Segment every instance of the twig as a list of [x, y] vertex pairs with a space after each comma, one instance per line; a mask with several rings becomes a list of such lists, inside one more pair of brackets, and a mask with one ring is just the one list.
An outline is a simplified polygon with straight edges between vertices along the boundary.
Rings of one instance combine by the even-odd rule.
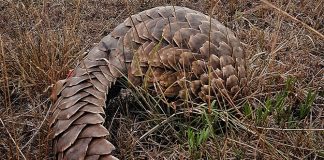
[[260, 153], [268, 156], [270, 157], [272, 156], [268, 154], [263, 152], [256, 148], [252, 146], [242, 142], [229, 138], [226, 138], [229, 140], [235, 143], [246, 146]]
[[19, 152], [22, 156], [24, 160], [26, 160], [26, 158], [19, 147], [16, 142], [13, 138], [8, 130], [5, 125], [1, 118], [0, 117], [0, 121], [2, 125], [3, 125], [6, 130], [6, 131], [13, 142], [17, 148]]
[[[41, 127], [42, 127], [48, 116], [50, 111], [50, 107], [47, 111], [45, 116], [39, 127], [38, 127], [33, 135], [25, 144], [22, 148], [23, 149], [31, 142], [38, 133]], [[45, 101], [38, 105], [39, 106], [45, 103], [50, 99], [48, 97]]]
[[155, 126], [139, 138], [137, 141], [139, 141], [146, 137], [148, 135], [152, 133], [158, 129], [158, 128], [162, 126], [166, 123], [170, 121], [174, 116], [181, 114], [183, 114], [183, 112], [178, 112], [180, 113], [175, 113], [171, 115], [171, 116], [164, 120], [160, 123]]
[[278, 11], [282, 14], [290, 18], [296, 22], [299, 23], [306, 28], [311, 31], [318, 35], [320, 38], [324, 39], [324, 35], [319, 32], [310, 26], [298, 19], [292, 16], [286, 12], [282, 10], [266, 0], [261, 0], [261, 2], [262, 2]]
[[267, 128], [261, 127], [257, 127], [255, 128], [266, 130], [282, 131], [324, 131], [324, 129], [317, 128], [311, 129], [296, 129], [282, 128], [284, 129], [278, 128]]

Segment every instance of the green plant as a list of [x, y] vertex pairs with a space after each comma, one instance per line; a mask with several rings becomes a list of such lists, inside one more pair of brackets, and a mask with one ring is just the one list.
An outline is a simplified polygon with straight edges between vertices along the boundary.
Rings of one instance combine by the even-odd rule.
[[196, 153], [202, 145], [206, 142], [209, 137], [211, 133], [211, 131], [209, 127], [207, 127], [199, 131], [195, 131], [191, 128], [190, 127], [187, 131], [188, 137], [189, 149], [191, 154], [193, 155], [197, 154]]
[[256, 111], [256, 122], [257, 124], [261, 124], [265, 123], [267, 118], [270, 114], [272, 109], [271, 100], [268, 98], [265, 103], [265, 104], [264, 108], [258, 108]]
[[252, 118], [252, 108], [250, 104], [246, 103], [243, 105], [243, 114], [248, 118]]
[[308, 91], [305, 101], [300, 107], [299, 116], [300, 119], [303, 119], [304, 118], [310, 113], [312, 105], [315, 99], [316, 95], [317, 94], [311, 91]]
[[287, 98], [293, 85], [294, 85], [295, 80], [292, 78], [288, 78], [285, 85], [285, 89], [275, 96], [273, 103], [274, 103], [273, 108], [274, 106], [275, 116], [276, 122], [278, 123], [286, 121], [289, 116], [287, 118], [287, 115], [291, 113], [289, 107], [287, 108], [285, 108]]
[[209, 112], [209, 108], [207, 104], [204, 106], [200, 106], [204, 108], [200, 116], [199, 116], [192, 121], [198, 122], [198, 130], [197, 128], [193, 129], [195, 126], [191, 124], [190, 128], [187, 129], [187, 134], [189, 146], [189, 150], [192, 156], [196, 158], [199, 157], [200, 159], [202, 153], [198, 152], [200, 148], [204, 145], [209, 138], [215, 138], [215, 132], [214, 127], [215, 127], [214, 123], [218, 120], [218, 114], [221, 114], [216, 111], [216, 101], [213, 101], [210, 106], [212, 107], [211, 113], [207, 113], [208, 110]]

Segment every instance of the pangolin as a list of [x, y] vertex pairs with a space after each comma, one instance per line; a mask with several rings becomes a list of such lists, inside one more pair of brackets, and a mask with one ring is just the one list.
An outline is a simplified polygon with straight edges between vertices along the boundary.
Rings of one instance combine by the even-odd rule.
[[200, 12], [188, 8], [176, 6], [164, 6], [150, 9], [128, 17], [125, 21], [117, 26], [111, 33], [106, 36], [93, 48], [87, 54], [67, 79], [58, 82], [51, 97], [55, 101], [51, 107], [51, 115], [49, 121], [49, 125], [51, 129], [50, 135], [53, 139], [54, 152], [57, 159], [118, 159], [111, 154], [115, 147], [106, 139], [109, 134], [108, 130], [103, 126], [107, 95], [113, 85], [121, 78], [126, 77], [129, 83], [136, 86], [145, 84], [147, 91], [171, 100], [178, 106], [191, 102], [205, 102], [216, 99], [219, 95], [234, 98], [242, 95], [247, 88], [247, 76], [244, 52], [240, 42], [235, 36], [231, 30], [223, 25], [218, 21]]

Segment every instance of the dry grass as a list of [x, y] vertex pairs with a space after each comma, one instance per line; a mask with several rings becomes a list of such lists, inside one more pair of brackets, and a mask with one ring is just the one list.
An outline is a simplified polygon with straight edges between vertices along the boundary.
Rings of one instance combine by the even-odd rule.
[[[199, 158], [222, 159], [320, 159], [324, 157], [324, 57], [323, 0], [284, 1], [274, 0], [269, 3], [249, 0], [209, 1], [186, 0], [178, 1], [158, 0], [154, 1], [144, 0], [101, 1], [97, 0], [81, 1], [59, 1], [37, 0], [31, 1], [17, 0], [0, 2], [0, 154], [0, 159], [51, 159], [51, 144], [47, 136], [47, 120], [49, 104], [48, 97], [50, 91], [48, 87], [57, 80], [64, 78], [69, 69], [73, 67], [86, 51], [129, 15], [155, 6], [171, 4], [184, 6], [201, 11], [207, 14], [210, 13], [234, 31], [244, 44], [249, 60], [251, 94], [238, 105], [246, 116], [240, 118], [233, 116], [229, 110], [221, 110], [221, 106], [214, 107], [212, 114], [206, 114], [204, 105], [196, 109], [196, 114], [187, 115], [177, 114], [160, 106], [152, 106], [156, 100], [144, 93], [134, 93], [138, 96], [129, 96], [134, 99], [125, 104], [123, 95], [114, 100], [112, 106], [121, 106], [116, 114], [112, 114], [114, 122], [108, 125], [112, 131], [113, 143], [118, 147], [117, 154], [123, 159], [134, 159], [148, 157], [152, 159], [194, 159]], [[142, 96], [146, 97], [146, 101], [136, 99]], [[306, 116], [301, 115], [304, 106]]]

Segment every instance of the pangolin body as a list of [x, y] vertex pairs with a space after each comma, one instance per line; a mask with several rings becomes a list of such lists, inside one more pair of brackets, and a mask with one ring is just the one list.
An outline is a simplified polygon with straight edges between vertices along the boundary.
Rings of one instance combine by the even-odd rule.
[[118, 26], [108, 35], [101, 40], [87, 55], [74, 70], [70, 77], [57, 83], [56, 89], [51, 98], [55, 100], [51, 109], [52, 113], [49, 122], [51, 129], [51, 137], [53, 138], [55, 155], [57, 159], [116, 159], [111, 154], [115, 147], [106, 138], [109, 133], [107, 129], [103, 126], [107, 95], [111, 87], [120, 77], [127, 76], [130, 84], [137, 85], [145, 84], [150, 92], [161, 95], [167, 98], [173, 97], [179, 106], [190, 101], [200, 102], [212, 100], [221, 95], [226, 95], [234, 98], [240, 95], [246, 88], [247, 81], [246, 77], [245, 54], [238, 39], [234, 35], [232, 31], [216, 20], [199, 12], [184, 7], [166, 6], [147, 10], [131, 16]]

